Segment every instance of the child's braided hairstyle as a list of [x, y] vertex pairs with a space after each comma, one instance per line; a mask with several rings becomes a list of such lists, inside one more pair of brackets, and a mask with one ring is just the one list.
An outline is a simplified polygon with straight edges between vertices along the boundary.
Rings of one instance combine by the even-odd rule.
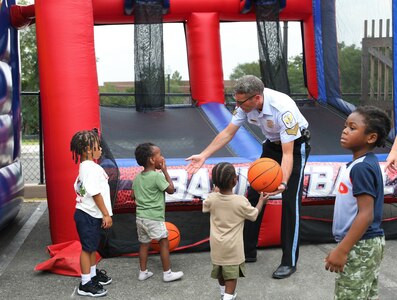
[[76, 164], [80, 162], [81, 162], [82, 155], [86, 153], [88, 147], [97, 150], [94, 148], [96, 144], [99, 148], [100, 142], [100, 140], [97, 129], [92, 129], [94, 130], [85, 130], [79, 131], [75, 133], [71, 140], [70, 147], [70, 149], [72, 153], [72, 158]]
[[214, 166], [212, 170], [212, 183], [220, 189], [227, 189], [233, 186], [233, 180], [236, 176], [235, 168], [232, 164], [225, 162], [221, 162]]

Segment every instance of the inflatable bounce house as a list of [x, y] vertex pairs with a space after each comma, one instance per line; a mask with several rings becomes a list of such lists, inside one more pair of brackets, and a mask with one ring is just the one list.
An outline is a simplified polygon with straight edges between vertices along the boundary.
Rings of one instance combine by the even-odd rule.
[[9, 5], [15, 4], [2, 2], [0, 13], [0, 230], [16, 217], [20, 209], [22, 201], [24, 185], [22, 170], [20, 158], [21, 152], [21, 115], [19, 65], [18, 29], [11, 27], [10, 20]]
[[[296, 21], [301, 23], [305, 78], [309, 103], [300, 107], [310, 124], [313, 149], [305, 170], [305, 188], [301, 220], [302, 239], [309, 241], [331, 241], [332, 210], [322, 209], [332, 205], [340, 171], [351, 158], [350, 154], [340, 149], [339, 138], [344, 119], [338, 116], [347, 114], [355, 107], [341, 99], [335, 17], [335, 0], [294, 0], [272, 1], [226, 0], [171, 0], [157, 1], [107, 0], [79, 1], [37, 0], [31, 7], [15, 6], [12, 20], [17, 24], [25, 24], [35, 20], [36, 24], [44, 139], [46, 183], [52, 243], [56, 244], [78, 239], [73, 220], [75, 196], [72, 187], [78, 168], [73, 162], [69, 148], [70, 139], [77, 130], [99, 128], [111, 154], [101, 162], [108, 172], [116, 169], [111, 181], [113, 191], [114, 227], [104, 234], [102, 254], [110, 256], [136, 252], [137, 239], [134, 235], [134, 216], [135, 204], [130, 197], [131, 182], [141, 169], [133, 157], [135, 147], [142, 142], [150, 141], [160, 146], [167, 161], [176, 190], [173, 195], [167, 195], [167, 220], [175, 224], [181, 231], [181, 243], [179, 249], [202, 249], [208, 246], [209, 218], [201, 213], [201, 202], [211, 190], [210, 170], [217, 162], [228, 161], [235, 164], [239, 177], [236, 193], [245, 194], [248, 183], [246, 177], [248, 165], [260, 155], [262, 135], [249, 127], [241, 128], [228, 146], [206, 162], [202, 169], [192, 176], [187, 173], [185, 158], [202, 150], [229, 122], [231, 114], [225, 105], [221, 48], [220, 23], [256, 21], [258, 25], [258, 40], [267, 40], [269, 25], [279, 21]], [[94, 41], [94, 25], [135, 24], [135, 104], [134, 108], [100, 107]], [[169, 22], [182, 22], [185, 29], [192, 105], [178, 107], [165, 105], [162, 24]], [[262, 223], [259, 246], [280, 245], [281, 202], [276, 197], [267, 206]], [[15, 145], [19, 145], [18, 132], [19, 110], [18, 91], [14, 86], [13, 97], [1, 98], [0, 109], [6, 117], [8, 140], [13, 127]], [[7, 150], [6, 163], [12, 165], [19, 153], [19, 146]], [[395, 237], [397, 233], [396, 222], [384, 226], [389, 238]], [[385, 184], [386, 202], [395, 200], [394, 188]], [[390, 148], [378, 153], [380, 161], [384, 161]], [[6, 10], [13, 6], [13, 0], [3, 1]], [[13, 43], [13, 29], [8, 28]], [[393, 17], [397, 9], [393, 0]], [[2, 61], [5, 56], [1, 46]], [[10, 48], [17, 47], [16, 41]], [[282, 89], [276, 82], [275, 88]]]

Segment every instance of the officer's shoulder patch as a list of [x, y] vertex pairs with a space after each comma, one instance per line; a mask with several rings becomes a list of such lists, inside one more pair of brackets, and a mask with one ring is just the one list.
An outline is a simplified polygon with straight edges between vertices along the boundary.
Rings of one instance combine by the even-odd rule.
[[292, 128], [287, 129], [286, 132], [289, 135], [297, 135], [298, 129], [299, 129], [299, 125], [296, 123], [294, 127]]
[[282, 115], [282, 120], [284, 124], [287, 128], [292, 128], [296, 125], [296, 121], [293, 115], [289, 110]]

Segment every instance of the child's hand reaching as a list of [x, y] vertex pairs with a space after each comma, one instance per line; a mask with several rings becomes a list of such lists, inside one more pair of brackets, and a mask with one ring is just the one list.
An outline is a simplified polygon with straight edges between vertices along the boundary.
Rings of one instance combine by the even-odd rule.
[[271, 195], [272, 194], [268, 193], [261, 192], [260, 194], [259, 201], [263, 201], [265, 205], [268, 202], [269, 198]]
[[269, 195], [270, 194], [261, 192], [259, 198], [258, 202], [256, 206], [256, 208], [260, 211], [261, 211], [264, 205], [268, 202]]

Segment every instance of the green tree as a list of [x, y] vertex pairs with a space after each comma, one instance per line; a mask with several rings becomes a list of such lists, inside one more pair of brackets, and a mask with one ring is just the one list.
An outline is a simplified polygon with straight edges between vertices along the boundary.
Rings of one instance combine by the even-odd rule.
[[[303, 75], [302, 56], [298, 55], [299, 56], [292, 57], [288, 63], [288, 75], [291, 89], [291, 93], [304, 93], [307, 91], [304, 85]], [[247, 75], [254, 75], [261, 78], [259, 62], [253, 62], [249, 63], [240, 64], [234, 68], [232, 73], [229, 78], [232, 80], [236, 80], [242, 76]]]
[[[20, 42], [20, 54], [21, 76], [21, 87], [22, 91], [26, 91], [35, 92], [39, 91], [39, 77], [37, 53], [36, 34], [36, 25], [32, 25], [19, 31], [20, 36], [19, 40]], [[38, 96], [28, 96], [24, 95], [21, 99], [22, 105], [21, 104], [22, 118], [22, 134], [39, 134], [39, 122], [38, 103], [39, 99]], [[17, 2], [18, 4], [23, 5], [31, 4], [31, 1], [23, 0]]]
[[338, 49], [340, 76], [341, 85], [342, 93], [360, 93], [361, 89], [361, 50], [354, 45], [346, 46], [344, 42], [338, 44]]
[[253, 61], [255, 62], [240, 64], [238, 65], [234, 68], [232, 73], [229, 78], [231, 80], [236, 80], [241, 77], [245, 75], [254, 75], [260, 78], [261, 76], [260, 70], [259, 63], [258, 61]]
[[174, 71], [174, 72], [171, 77], [171, 81], [172, 80], [176, 83], [180, 83], [182, 79], [182, 77], [178, 71]]
[[122, 106], [120, 107], [136, 105], [135, 104], [135, 96], [118, 95], [116, 94], [127, 93], [134, 93], [135, 91], [134, 87], [127, 88], [125, 91], [121, 91], [118, 87], [111, 83], [105, 83], [105, 85], [99, 87], [100, 91], [100, 93], [112, 93], [115, 95], [101, 95], [100, 100], [100, 104], [106, 106]]
[[[170, 93], [183, 93], [182, 81], [182, 77], [180, 73], [176, 70], [171, 74], [170, 78], [170, 82], [168, 83], [168, 79], [167, 76], [165, 77], [166, 81], [166, 93], [168, 93], [168, 84], [169, 84], [170, 89]], [[165, 100], [167, 105], [168, 104], [181, 104], [187, 102], [185, 101], [185, 97], [179, 96], [166, 96]]]
[[301, 55], [296, 55], [298, 56], [292, 57], [290, 58], [288, 62], [288, 77], [290, 86], [291, 94], [298, 94], [304, 93], [308, 92], [304, 84], [303, 69], [303, 59]]
[[[21, 70], [21, 85], [23, 91], [39, 91], [39, 81], [38, 60], [37, 53], [36, 32], [36, 28], [35, 24], [20, 30], [20, 48]], [[28, 5], [31, 1], [24, 0], [20, 0], [17, 4], [24, 5]]]

